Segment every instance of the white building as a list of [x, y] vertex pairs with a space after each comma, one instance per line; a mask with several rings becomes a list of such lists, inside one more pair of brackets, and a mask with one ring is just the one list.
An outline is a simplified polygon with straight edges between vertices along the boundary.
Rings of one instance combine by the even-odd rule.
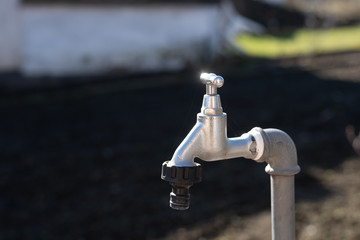
[[240, 29], [250, 30], [254, 29], [261, 30], [257, 25], [248, 20], [236, 16], [229, 3], [220, 7], [220, 3], [205, 3], [201, 1], [194, 3], [184, 3], [122, 4], [60, 4], [23, 4], [16, 0], [0, 0], [0, 71], [20, 70], [24, 74], [30, 76], [46, 75], [51, 76], [60, 76], [86, 74], [102, 74], [110, 72], [128, 72], [172, 70], [178, 70], [189, 64], [209, 58], [214, 55], [224, 40], [229, 39], [228, 35]]

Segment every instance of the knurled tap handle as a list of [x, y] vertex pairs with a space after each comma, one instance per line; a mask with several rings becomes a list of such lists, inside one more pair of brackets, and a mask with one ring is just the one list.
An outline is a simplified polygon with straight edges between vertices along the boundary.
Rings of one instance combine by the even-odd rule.
[[224, 78], [220, 76], [213, 73], [203, 73], [200, 75], [200, 79], [203, 84], [206, 84], [206, 94], [211, 95], [216, 95], [217, 93], [217, 88], [219, 88], [223, 86], [224, 82]]

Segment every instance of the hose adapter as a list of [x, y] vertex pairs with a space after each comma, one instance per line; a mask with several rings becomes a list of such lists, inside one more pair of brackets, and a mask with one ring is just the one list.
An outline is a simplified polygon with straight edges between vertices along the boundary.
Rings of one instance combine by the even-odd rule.
[[164, 180], [169, 182], [172, 187], [172, 191], [170, 194], [170, 207], [176, 210], [188, 210], [190, 203], [190, 195], [189, 190], [191, 186], [195, 183], [201, 183], [202, 173], [201, 165], [195, 162], [195, 166], [186, 167], [168, 166], [169, 161], [165, 161], [162, 166], [162, 170], [161, 177]]

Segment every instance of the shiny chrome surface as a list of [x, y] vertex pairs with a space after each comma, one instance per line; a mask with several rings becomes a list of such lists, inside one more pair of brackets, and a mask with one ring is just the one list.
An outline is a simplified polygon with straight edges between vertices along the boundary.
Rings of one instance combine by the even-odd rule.
[[194, 158], [199, 158], [205, 161], [213, 161], [241, 157], [251, 158], [252, 159], [257, 157], [262, 154], [257, 151], [255, 139], [251, 134], [247, 133], [235, 138], [227, 138], [227, 115], [222, 110], [220, 95], [216, 93], [218, 88], [224, 85], [224, 78], [215, 74], [202, 73], [200, 77], [201, 81], [207, 86], [207, 92], [204, 96], [201, 111], [197, 116], [197, 121], [195, 125], [176, 150], [169, 164], [175, 166], [195, 166]]
[[224, 79], [220, 76], [217, 75], [213, 73], [202, 73], [200, 76], [200, 81], [201, 79], [202, 83], [206, 84], [206, 94], [209, 95], [216, 95], [217, 93], [217, 88], [218, 88], [222, 87], [224, 83]]

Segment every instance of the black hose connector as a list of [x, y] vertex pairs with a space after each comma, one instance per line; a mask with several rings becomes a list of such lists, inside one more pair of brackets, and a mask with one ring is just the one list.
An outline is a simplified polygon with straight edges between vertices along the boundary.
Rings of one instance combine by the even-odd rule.
[[176, 210], [188, 210], [190, 203], [190, 195], [189, 190], [191, 186], [195, 183], [201, 182], [202, 172], [201, 165], [197, 163], [195, 166], [187, 167], [168, 166], [168, 161], [163, 163], [162, 168], [161, 178], [164, 180], [169, 182], [172, 186], [172, 191], [170, 194], [170, 207]]

